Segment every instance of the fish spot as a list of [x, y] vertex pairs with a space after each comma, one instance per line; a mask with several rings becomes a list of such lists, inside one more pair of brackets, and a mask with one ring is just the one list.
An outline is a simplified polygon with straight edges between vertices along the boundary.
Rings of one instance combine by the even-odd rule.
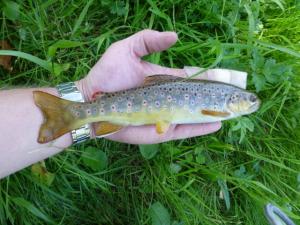
[[170, 102], [172, 101], [172, 98], [169, 94], [167, 97], [167, 101]]
[[159, 101], [155, 101], [155, 105], [157, 108], [160, 107], [160, 102]]
[[164, 91], [163, 93], [162, 91], [160, 94], [161, 97], [164, 97], [165, 95]]
[[143, 106], [147, 106], [147, 101], [145, 100], [143, 100]]
[[92, 109], [92, 115], [96, 115], [97, 113], [97, 109], [98, 108], [94, 107]]
[[116, 112], [116, 106], [115, 105], [111, 105], [111, 110], [114, 112]]
[[103, 115], [105, 114], [105, 111], [102, 107], [100, 110], [100, 114]]
[[189, 98], [189, 94], [185, 94], [184, 96], [185, 100], [188, 100]]
[[132, 102], [127, 102], [127, 107], [130, 108], [132, 107]]
[[193, 100], [191, 100], [190, 104], [193, 105], [195, 105], [195, 101]]
[[122, 100], [122, 98], [120, 97], [118, 97], [118, 101], [121, 102]]
[[87, 110], [86, 111], [87, 115], [91, 115], [91, 110], [89, 109]]
[[178, 103], [181, 107], [183, 105], [183, 101], [181, 100], [179, 100]]

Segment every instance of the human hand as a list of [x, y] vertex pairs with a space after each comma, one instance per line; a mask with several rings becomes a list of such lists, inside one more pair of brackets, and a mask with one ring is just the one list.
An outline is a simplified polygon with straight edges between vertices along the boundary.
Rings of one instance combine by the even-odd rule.
[[[169, 68], [150, 63], [142, 60], [141, 57], [155, 52], [159, 52], [167, 49], [177, 41], [177, 34], [173, 32], [160, 32], [152, 30], [143, 30], [123, 40], [116, 42], [110, 46], [97, 63], [93, 67], [85, 78], [77, 82], [78, 87], [83, 94], [86, 100], [91, 100], [96, 92], [114, 92], [139, 86], [143, 83], [145, 77], [157, 74], [162, 74], [186, 77], [186, 72], [182, 69]], [[217, 131], [221, 126], [220, 122], [215, 123], [199, 124], [171, 125], [167, 132], [163, 134], [157, 134], [156, 129], [154, 125], [140, 126], [132, 126], [126, 127], [118, 132], [106, 137], [111, 140], [135, 144], [147, 144], [163, 142], [171, 140], [182, 139], [190, 137], [199, 136]]]

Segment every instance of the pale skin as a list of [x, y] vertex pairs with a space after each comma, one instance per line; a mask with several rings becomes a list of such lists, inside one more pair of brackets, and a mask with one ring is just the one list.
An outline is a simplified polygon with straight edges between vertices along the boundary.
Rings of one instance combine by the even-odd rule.
[[[38, 107], [34, 104], [32, 90], [39, 90], [56, 95], [58, 94], [55, 88], [30, 88], [26, 89], [16, 89], [0, 91], [0, 116], [1, 120], [0, 127], [0, 179], [26, 167], [60, 152], [64, 149], [72, 145], [72, 139], [70, 133], [66, 134], [50, 143], [44, 144], [39, 144], [37, 140], [39, 128], [43, 121], [43, 117]], [[160, 32], [149, 30], [145, 30], [111, 45], [90, 71], [86, 77], [76, 82], [77, 86], [87, 101], [92, 99], [93, 95], [97, 92], [112, 92], [127, 89], [141, 85], [145, 77], [156, 74], [163, 74], [186, 77], [186, 72], [182, 69], [177, 69], [164, 67], [141, 60], [141, 57], [155, 52], [159, 52], [167, 49], [177, 41], [177, 35], [173, 32]], [[154, 126], [149, 126], [127, 127], [116, 133], [105, 138], [116, 141], [134, 144], [145, 144], [158, 143], [172, 140], [181, 139], [208, 134], [216, 131], [221, 128], [221, 123], [217, 123], [184, 125], [173, 125], [163, 134], [158, 134]]]

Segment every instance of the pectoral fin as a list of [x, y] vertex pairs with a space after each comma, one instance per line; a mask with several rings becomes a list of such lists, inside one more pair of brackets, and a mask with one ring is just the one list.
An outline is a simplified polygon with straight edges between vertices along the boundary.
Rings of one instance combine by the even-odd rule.
[[200, 112], [204, 115], [207, 115], [217, 117], [226, 117], [230, 115], [230, 113], [225, 111], [219, 111], [207, 110], [203, 110]]
[[168, 129], [170, 125], [170, 123], [166, 121], [160, 121], [156, 123], [156, 131], [158, 134], [162, 134], [166, 132]]
[[94, 131], [96, 136], [102, 136], [111, 134], [116, 132], [122, 129], [123, 127], [123, 126], [107, 122], [98, 122], [93, 124]]

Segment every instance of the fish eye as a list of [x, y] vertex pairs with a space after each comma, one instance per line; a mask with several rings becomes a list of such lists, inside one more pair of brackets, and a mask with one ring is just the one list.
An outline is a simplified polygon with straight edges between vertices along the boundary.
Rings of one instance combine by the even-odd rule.
[[257, 97], [254, 95], [250, 95], [249, 101], [250, 100], [252, 102], [256, 102], [257, 101]]

